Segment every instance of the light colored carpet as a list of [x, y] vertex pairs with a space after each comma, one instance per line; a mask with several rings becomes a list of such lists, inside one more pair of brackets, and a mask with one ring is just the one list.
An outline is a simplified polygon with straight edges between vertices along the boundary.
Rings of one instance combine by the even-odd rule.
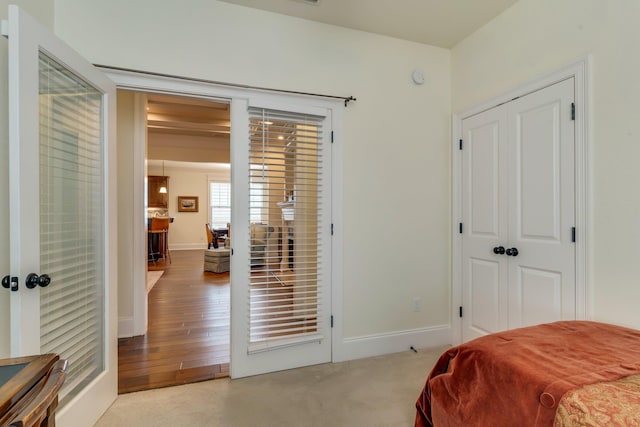
[[158, 270], [156, 271], [147, 271], [147, 280], [146, 289], [147, 295], [163, 274], [165, 272], [162, 270]]
[[180, 386], [121, 395], [95, 426], [97, 427], [126, 426], [146, 427], [183, 426], [259, 427], [372, 426], [413, 426], [415, 412], [415, 404], [428, 374], [438, 357], [447, 347], [405, 352], [333, 364], [325, 364], [235, 380], [222, 379]]

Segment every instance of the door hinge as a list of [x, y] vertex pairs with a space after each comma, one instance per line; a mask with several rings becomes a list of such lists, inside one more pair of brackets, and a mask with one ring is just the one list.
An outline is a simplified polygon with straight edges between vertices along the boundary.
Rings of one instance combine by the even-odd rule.
[[335, 316], [331, 315], [330, 320], [330, 325], [332, 329], [334, 326], [334, 317]]
[[334, 131], [331, 131], [331, 143], [334, 143]]
[[463, 307], [461, 306], [459, 306], [459, 317], [462, 318], [463, 316]]
[[571, 119], [575, 121], [575, 113], [576, 115], [575, 103], [572, 103], [571, 106]]
[[459, 223], [459, 234], [462, 234], [463, 232], [463, 223]]
[[2, 20], [0, 23], [0, 34], [6, 38], [10, 37], [9, 36], [9, 28], [8, 21], [6, 20]]
[[576, 241], [576, 227], [572, 227], [571, 234], [571, 238], [573, 243], [577, 242]]
[[234, 255], [234, 251], [232, 247], [231, 249], [231, 255], [233, 256]]
[[332, 222], [331, 227], [331, 236], [335, 235], [334, 234], [334, 225]]
[[461, 138], [459, 141], [459, 150], [462, 150], [463, 148], [463, 141]]

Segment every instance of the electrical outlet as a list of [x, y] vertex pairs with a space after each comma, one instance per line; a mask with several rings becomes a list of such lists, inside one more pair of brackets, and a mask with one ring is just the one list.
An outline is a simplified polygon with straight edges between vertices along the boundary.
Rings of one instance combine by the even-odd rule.
[[413, 312], [420, 312], [421, 310], [421, 298], [417, 297], [414, 297], [413, 300]]

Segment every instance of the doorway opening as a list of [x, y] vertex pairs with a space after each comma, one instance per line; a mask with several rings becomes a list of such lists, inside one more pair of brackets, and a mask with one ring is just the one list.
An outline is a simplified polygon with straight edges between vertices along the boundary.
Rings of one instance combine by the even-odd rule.
[[227, 103], [207, 99], [161, 94], [144, 94], [145, 164], [145, 221], [147, 226], [146, 283], [133, 283], [145, 287], [147, 301], [147, 329], [144, 335], [119, 338], [119, 393], [123, 393], [195, 382], [229, 376], [230, 342], [230, 279], [228, 250], [225, 265], [208, 269], [207, 256], [212, 245], [209, 230], [213, 229], [219, 256], [228, 242], [231, 219], [230, 188], [230, 109]]

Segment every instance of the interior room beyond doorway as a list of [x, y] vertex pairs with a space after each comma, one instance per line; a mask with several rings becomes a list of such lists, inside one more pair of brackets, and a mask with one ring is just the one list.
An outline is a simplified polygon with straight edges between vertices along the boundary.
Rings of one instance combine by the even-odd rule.
[[146, 288], [148, 309], [148, 328], [146, 334], [132, 337], [122, 336], [119, 341], [119, 393], [181, 384], [227, 376], [229, 371], [230, 285], [230, 272], [213, 273], [204, 269], [204, 253], [208, 245], [204, 226], [213, 223], [230, 223], [230, 201], [224, 210], [219, 208], [219, 199], [211, 192], [222, 185], [230, 188], [230, 113], [228, 104], [210, 100], [161, 94], [146, 94], [145, 99], [146, 156], [145, 215], [147, 227], [146, 283], [135, 283]]

